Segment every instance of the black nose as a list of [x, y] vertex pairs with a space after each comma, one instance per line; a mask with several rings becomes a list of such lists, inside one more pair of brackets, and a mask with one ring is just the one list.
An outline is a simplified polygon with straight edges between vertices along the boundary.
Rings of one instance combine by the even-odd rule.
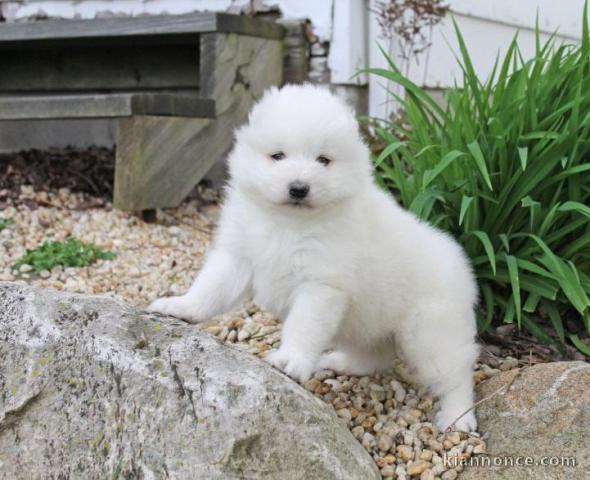
[[289, 197], [295, 200], [300, 200], [305, 198], [308, 194], [310, 189], [309, 185], [300, 181], [296, 181], [289, 184]]

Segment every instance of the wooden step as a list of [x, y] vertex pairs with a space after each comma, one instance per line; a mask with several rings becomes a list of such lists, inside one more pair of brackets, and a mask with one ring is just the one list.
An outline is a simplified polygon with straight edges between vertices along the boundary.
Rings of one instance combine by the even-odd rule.
[[214, 100], [186, 94], [154, 92], [132, 92], [130, 93], [100, 93], [88, 94], [14, 95], [0, 96], [0, 120], [49, 119], [116, 118], [138, 115], [150, 115], [199, 118], [213, 118], [215, 114], [215, 104]]

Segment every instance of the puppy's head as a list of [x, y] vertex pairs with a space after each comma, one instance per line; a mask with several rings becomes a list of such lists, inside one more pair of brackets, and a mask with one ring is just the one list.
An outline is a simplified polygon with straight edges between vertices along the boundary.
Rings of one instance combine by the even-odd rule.
[[229, 160], [231, 181], [234, 186], [261, 200], [290, 209], [317, 209], [340, 202], [355, 196], [371, 182], [370, 166], [368, 149], [361, 140], [353, 111], [346, 104], [323, 88], [310, 85], [289, 85], [281, 89], [271, 88], [251, 111], [248, 124], [239, 129], [236, 136], [236, 146]]

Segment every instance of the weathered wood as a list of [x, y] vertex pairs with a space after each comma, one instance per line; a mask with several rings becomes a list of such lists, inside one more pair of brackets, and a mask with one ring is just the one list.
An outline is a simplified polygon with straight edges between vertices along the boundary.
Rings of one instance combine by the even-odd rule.
[[220, 13], [205, 12], [180, 15], [171, 15], [113, 18], [104, 18], [88, 20], [50, 20], [13, 24], [0, 24], [0, 48], [11, 45], [17, 42], [23, 44], [27, 42], [41, 42], [46, 46], [48, 41], [70, 40], [77, 39], [79, 46], [84, 39], [90, 40], [114, 37], [143, 37], [147, 40], [155, 36], [178, 35], [187, 35], [212, 32], [235, 33], [273, 39], [280, 39], [283, 35], [283, 30], [281, 26], [271, 22], [249, 17], [232, 15]]
[[216, 161], [225, 156], [232, 144], [234, 128], [243, 122], [251, 105], [268, 86], [281, 84], [283, 27], [274, 23], [247, 17], [215, 13], [200, 13], [187, 15], [77, 20], [52, 20], [14, 24], [0, 24], [0, 54], [4, 71], [0, 79], [0, 105], [0, 119], [119, 118], [114, 201], [118, 209], [141, 210], [177, 206]]
[[118, 128], [114, 192], [114, 207], [126, 210], [144, 210], [177, 206], [198, 180], [204, 176], [213, 163], [201, 154], [204, 150], [210, 153], [204, 133], [207, 127], [215, 122], [209, 119], [165, 118], [154, 116], [137, 116], [119, 120]]
[[307, 80], [309, 67], [309, 42], [305, 33], [306, 25], [300, 21], [290, 21], [281, 23], [285, 29], [283, 66], [284, 82], [300, 84]]
[[156, 92], [154, 93], [123, 93], [89, 94], [47, 95], [0, 96], [0, 120], [50, 119], [127, 117], [134, 115], [158, 115], [182, 117], [213, 117], [215, 113], [214, 101], [208, 98], [204, 98], [194, 95]]
[[216, 120], [169, 118], [162, 118], [150, 116], [134, 117], [121, 120], [119, 126], [114, 201], [115, 207], [128, 210], [140, 210], [177, 206], [205, 174], [215, 162], [226, 156], [233, 142], [233, 130], [245, 121], [248, 111], [255, 100], [259, 98], [267, 87], [281, 84], [282, 42], [231, 34], [203, 34], [201, 41], [201, 58], [203, 75], [201, 79], [202, 94], [215, 100]]
[[26, 49], [4, 51], [0, 53], [2, 68], [0, 76], [0, 92], [43, 91], [94, 90], [168, 88], [198, 88], [199, 76], [199, 51], [198, 40], [194, 40], [191, 44], [139, 46], [94, 46], [80, 47], [76, 44], [65, 47]]

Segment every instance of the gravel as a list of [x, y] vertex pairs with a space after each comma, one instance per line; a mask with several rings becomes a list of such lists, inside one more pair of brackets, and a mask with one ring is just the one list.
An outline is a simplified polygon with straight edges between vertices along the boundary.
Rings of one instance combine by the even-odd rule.
[[[35, 192], [31, 186], [21, 186], [18, 201], [0, 211], [1, 217], [14, 219], [14, 223], [0, 231], [0, 280], [7, 281], [21, 280], [40, 286], [75, 292], [94, 293], [104, 293], [126, 300], [137, 306], [143, 305], [158, 296], [168, 293], [180, 293], [189, 285], [201, 262], [211, 231], [218, 207], [209, 205], [203, 207], [194, 200], [173, 211], [162, 212], [159, 224], [146, 224], [133, 214], [114, 210], [108, 202], [104, 208], [86, 208], [90, 197], [81, 193], [72, 193], [67, 189], [61, 189], [55, 192]], [[80, 268], [64, 268], [59, 266], [35, 276], [28, 265], [22, 265], [18, 273], [12, 271], [12, 265], [27, 251], [49, 240], [63, 240], [69, 236], [74, 236], [86, 242], [91, 242], [104, 249], [114, 252], [117, 256], [114, 260], [100, 261], [88, 267]], [[34, 207], [22, 202], [23, 197], [34, 203]]]
[[[19, 194], [0, 211], [0, 217], [13, 218], [14, 223], [0, 231], [0, 280], [21, 282], [68, 291], [112, 295], [140, 307], [159, 296], [185, 292], [200, 266], [219, 210], [216, 192], [203, 188], [198, 198], [187, 201], [178, 208], [158, 212], [158, 223], [145, 223], [132, 214], [114, 210], [108, 201], [100, 208], [92, 208], [92, 198], [83, 193], [73, 193], [63, 188], [57, 191], [35, 191], [32, 186], [21, 186]], [[442, 432], [432, 423], [438, 402], [423, 388], [418, 388], [406, 381], [402, 366], [394, 371], [379, 375], [360, 377], [338, 375], [328, 370], [319, 371], [303, 387], [333, 407], [338, 417], [373, 457], [384, 478], [454, 479], [461, 470], [460, 462], [453, 462], [456, 468], [449, 467], [443, 459], [450, 457], [467, 458], [473, 454], [485, 452], [485, 441], [476, 433]], [[199, 326], [220, 339], [261, 358], [280, 345], [280, 325], [277, 318], [250, 302], [234, 312], [213, 319]], [[14, 273], [11, 266], [25, 251], [49, 240], [65, 239], [69, 234], [115, 253], [117, 258], [79, 269], [57, 267], [36, 276], [26, 268]], [[481, 364], [475, 374], [475, 381], [479, 382], [503, 370], [518, 367], [518, 360], [509, 358], [499, 360], [498, 369]]]

